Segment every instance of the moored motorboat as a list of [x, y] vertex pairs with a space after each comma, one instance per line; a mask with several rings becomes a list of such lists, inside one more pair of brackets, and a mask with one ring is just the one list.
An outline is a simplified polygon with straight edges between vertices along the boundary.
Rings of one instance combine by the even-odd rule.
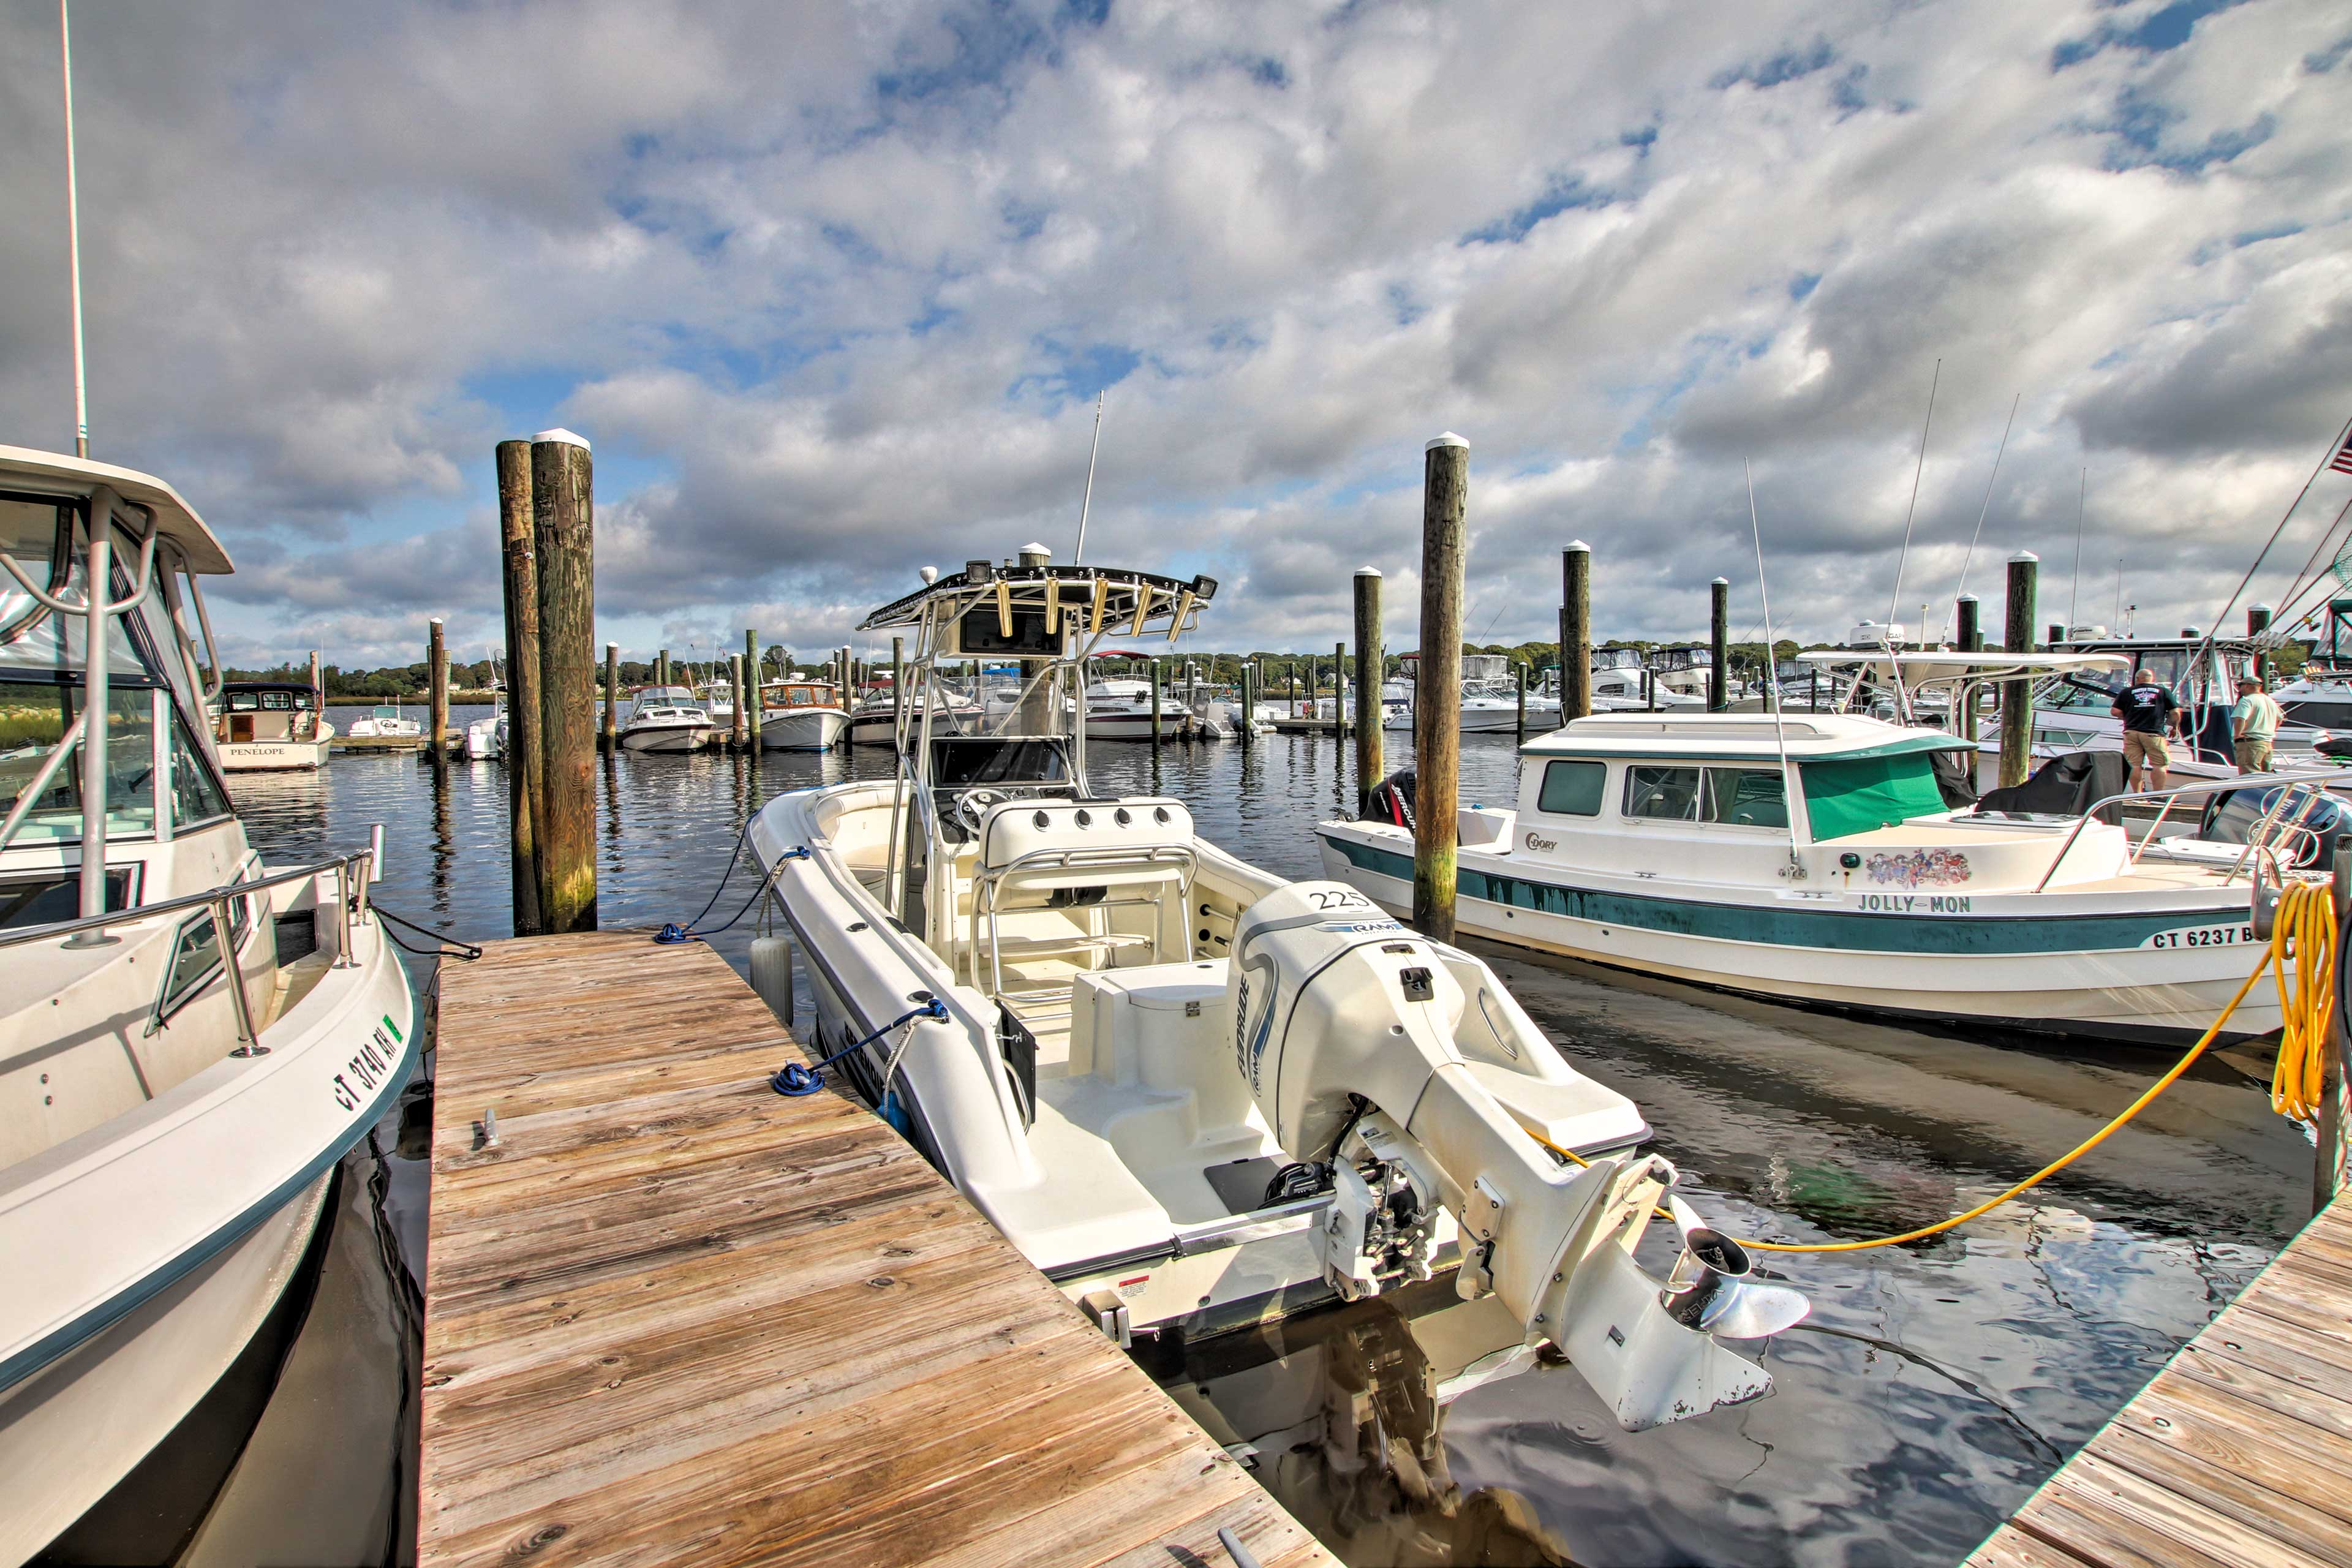
[[422, 721], [404, 717], [397, 701], [373, 705], [368, 715], [352, 722], [348, 733], [352, 739], [377, 740], [416, 739], [422, 736]]
[[842, 742], [850, 716], [839, 704], [833, 685], [818, 681], [776, 680], [762, 685], [761, 745], [767, 750], [793, 751], [826, 751]]
[[[26, 742], [0, 768], [8, 809], [0, 827], [0, 880], [11, 889], [0, 931], [0, 1262], [11, 1283], [0, 1298], [0, 1563], [30, 1559], [132, 1469], [205, 1398], [297, 1279], [336, 1163], [385, 1110], [415, 1066], [414, 1003], [404, 973], [368, 907], [372, 851], [291, 868], [263, 865], [234, 813], [204, 713], [220, 668], [195, 580], [232, 569], [217, 541], [171, 487], [143, 474], [73, 458], [0, 447], [0, 513], [10, 583], [0, 597], [0, 700]], [[130, 584], [113, 604], [84, 602], [90, 581]]]
[[619, 747], [635, 752], [674, 753], [693, 752], [710, 745], [718, 731], [714, 720], [688, 689], [677, 687], [651, 686], [638, 691], [617, 736]]
[[[1756, 1395], [1770, 1380], [1705, 1332], [1769, 1333], [1803, 1313], [1801, 1297], [1739, 1282], [1737, 1247], [1661, 1282], [1633, 1263], [1632, 1243], [1675, 1178], [1631, 1100], [1572, 1068], [1480, 959], [1408, 931], [1341, 883], [1287, 881], [1202, 839], [1181, 800], [1095, 795], [1087, 777], [1087, 724], [1074, 701], [1091, 637], [1186, 630], [1216, 584], [1092, 566], [1058, 568], [1033, 551], [1001, 569], [983, 560], [871, 614], [860, 629], [909, 634], [908, 679], [929, 691], [944, 661], [1017, 658], [1022, 680], [998, 721], [954, 733], [917, 710], [895, 776], [779, 795], [746, 830], [801, 951], [816, 1005], [813, 1042], [1022, 1250], [1108, 1331], [1205, 1333], [1330, 1299], [1363, 1297], [1455, 1265], [1464, 1296], [1496, 1295], [1535, 1342], [1557, 1343], [1629, 1426], [1641, 1427]], [[1672, 1198], [1687, 1240], [1699, 1222]]]
[[[1941, 731], [1848, 715], [1609, 714], [1584, 719], [1522, 747], [1517, 807], [1463, 810], [1458, 850], [1459, 929], [1507, 942], [1764, 995], [1888, 1013], [2133, 1040], [2165, 1041], [2200, 1031], [2219, 1015], [2254, 961], [2251, 880], [2283, 874], [2274, 853], [2127, 830], [2095, 817], [1978, 811], [1964, 805], [1974, 743]], [[1317, 827], [1327, 870], [1391, 910], [1412, 905], [1412, 831], [1381, 821], [1327, 821]], [[2231, 1020], [2234, 1037], [2278, 1027], [2278, 998], [2257, 988]]]
[[318, 769], [327, 762], [335, 731], [320, 713], [316, 693], [307, 683], [289, 681], [248, 681], [225, 683], [214, 710], [217, 714], [215, 732], [222, 767], [227, 773]]

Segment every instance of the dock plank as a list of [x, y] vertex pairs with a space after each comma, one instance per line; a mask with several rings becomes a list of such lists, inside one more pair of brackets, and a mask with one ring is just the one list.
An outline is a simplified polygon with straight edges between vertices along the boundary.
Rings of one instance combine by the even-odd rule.
[[2110, 1568], [2144, 1563], [2215, 1563], [2238, 1568], [2317, 1563], [2352, 1568], [2352, 1500], [2340, 1483], [2352, 1466], [2352, 1194], [2333, 1201], [2127, 1405], [1969, 1557], [1963, 1568], [2025, 1568], [2042, 1563]]
[[[1217, 1529], [1231, 1528], [1267, 1568], [1323, 1568], [1333, 1558], [884, 1123], [838, 1092], [782, 1099], [765, 1081], [801, 1050], [749, 988], [703, 944], [656, 945], [639, 931], [499, 942], [442, 975], [426, 1286], [418, 1559], [427, 1568], [521, 1561], [552, 1564], [866, 1563], [950, 1565], [1226, 1563]], [[487, 1111], [496, 1111], [498, 1145], [481, 1136]]]

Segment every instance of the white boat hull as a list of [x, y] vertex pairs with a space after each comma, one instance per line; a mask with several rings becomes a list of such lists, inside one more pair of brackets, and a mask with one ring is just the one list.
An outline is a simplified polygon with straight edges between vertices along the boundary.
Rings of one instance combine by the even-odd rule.
[[[1465, 704], [1460, 714], [1460, 733], [1516, 732], [1518, 727], [1518, 710], [1515, 702]], [[1527, 708], [1526, 722], [1528, 732], [1549, 731], [1560, 726], [1560, 710], [1556, 702], [1529, 700]], [[1415, 721], [1410, 710], [1388, 715], [1383, 723], [1384, 730], [1411, 731]]]
[[[1782, 1000], [2126, 1040], [2171, 1040], [2209, 1026], [2259, 959], [2243, 896], [2209, 907], [2103, 908], [2060, 893], [2042, 894], [2032, 915], [2000, 910], [2019, 897], [1894, 892], [1751, 895], [1746, 901], [1652, 880], [1639, 892], [1616, 880], [1465, 847], [1458, 852], [1458, 929], [1519, 946]], [[1409, 915], [1412, 900], [1411, 835], [1378, 823], [1323, 823], [1317, 827], [1326, 874], [1354, 887], [1391, 911]], [[2276, 991], [2264, 984], [2241, 1003], [2226, 1038], [2259, 1035], [2280, 1026]], [[1982, 951], [1979, 943], [2021, 941], [2026, 924], [2049, 927], [2041, 952]], [[1816, 925], [1837, 944], [1771, 940], [1793, 922]]]
[[715, 730], [709, 725], [652, 725], [624, 731], [619, 737], [619, 744], [624, 751], [645, 753], [685, 753], [703, 749], [710, 744]]
[[840, 742], [849, 721], [846, 714], [838, 709], [772, 710], [762, 714], [761, 741], [763, 749], [787, 751], [828, 751]]
[[331, 1167], [391, 1105], [415, 1068], [415, 1008], [407, 980], [376, 921], [354, 928], [354, 965], [324, 968], [308, 993], [260, 1033], [268, 1054], [220, 1059], [157, 1096], [0, 1173], [0, 1258], [43, 1262], [18, 1274], [0, 1307], [0, 1564], [26, 1559], [110, 1489], [181, 1420], [237, 1356], [291, 1278], [312, 1230]]
[[234, 773], [316, 770], [326, 763], [331, 750], [331, 740], [324, 739], [313, 742], [297, 741], [221, 742], [218, 747], [224, 772]]

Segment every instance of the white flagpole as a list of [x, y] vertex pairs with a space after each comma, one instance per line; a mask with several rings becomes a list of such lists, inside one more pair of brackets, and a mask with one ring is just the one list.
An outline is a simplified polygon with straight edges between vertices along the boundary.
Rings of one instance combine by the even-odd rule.
[[78, 216], [78, 193], [75, 161], [68, 0], [59, 0], [61, 68], [63, 90], [71, 300], [73, 363], [77, 456], [86, 459], [89, 454]]

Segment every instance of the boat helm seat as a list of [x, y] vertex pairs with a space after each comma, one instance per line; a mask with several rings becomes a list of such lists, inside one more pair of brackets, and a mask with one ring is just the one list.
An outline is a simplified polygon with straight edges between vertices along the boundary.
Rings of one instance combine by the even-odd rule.
[[[1080, 969], [1119, 967], [1126, 953], [1135, 964], [1176, 962], [1191, 957], [1186, 933], [1186, 902], [1197, 863], [1192, 817], [1181, 802], [1161, 797], [1079, 801], [1034, 797], [996, 802], [980, 817], [969, 911], [975, 978], [993, 994], [1003, 994], [1007, 962], [1058, 961]], [[1069, 991], [1063, 985], [1055, 994], [1066, 1001]]]

